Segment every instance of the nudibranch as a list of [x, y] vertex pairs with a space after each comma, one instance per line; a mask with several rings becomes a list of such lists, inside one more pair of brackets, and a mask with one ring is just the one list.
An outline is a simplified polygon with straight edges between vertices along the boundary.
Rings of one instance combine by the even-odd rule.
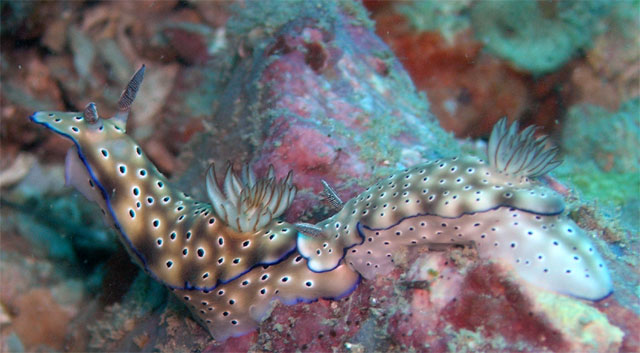
[[393, 254], [405, 246], [475, 243], [479, 255], [512, 267], [523, 278], [539, 286], [594, 301], [612, 293], [612, 284], [605, 263], [584, 231], [562, 214], [565, 207], [562, 197], [535, 179], [559, 165], [556, 149], [546, 149], [544, 138], [534, 138], [534, 127], [529, 127], [519, 134], [516, 122], [509, 127], [504, 119], [495, 126], [487, 146], [488, 161], [469, 156], [437, 160], [412, 167], [380, 181], [346, 203], [325, 183], [326, 195], [338, 213], [316, 225], [288, 223], [279, 219], [294, 199], [296, 192], [291, 173], [279, 181], [271, 167], [264, 178], [258, 179], [247, 165], [239, 176], [228, 166], [221, 189], [212, 164], [204, 179], [210, 203], [195, 200], [174, 187], [146, 156], [141, 147], [125, 133], [129, 112], [144, 75], [144, 65], [129, 82], [118, 102], [118, 112], [110, 119], [101, 118], [92, 102], [80, 113], [36, 112], [29, 118], [73, 142], [65, 161], [66, 182], [99, 206], [108, 222], [119, 231], [120, 239], [134, 261], [152, 277], [165, 285], [187, 305], [197, 320], [218, 340], [243, 334], [255, 328], [266, 316], [275, 301], [291, 304], [323, 298], [339, 298], [352, 292], [362, 276], [368, 279], [392, 270]]
[[524, 279], [540, 287], [581, 298], [596, 300], [606, 297], [612, 292], [612, 283], [605, 263], [584, 231], [562, 213], [565, 205], [561, 196], [535, 179], [551, 170], [561, 163], [554, 148], [545, 148], [545, 138], [534, 138], [535, 127], [530, 127], [519, 133], [517, 122], [508, 127], [506, 119], [502, 119], [494, 128], [487, 145], [488, 162], [476, 157], [468, 156], [429, 161], [383, 179], [343, 205], [331, 189], [326, 193], [333, 206], [343, 207], [336, 214], [314, 226], [304, 224], [299, 227], [298, 250], [308, 261], [309, 268], [316, 272], [329, 271], [345, 263], [367, 278], [386, 273], [392, 269], [393, 255], [400, 247], [445, 243], [452, 244], [475, 244], [479, 257], [492, 259], [512, 268]]
[[138, 144], [126, 134], [126, 125], [131, 106], [142, 81], [145, 69], [144, 65], [133, 77], [118, 101], [118, 112], [110, 119], [101, 119], [94, 103], [89, 103], [82, 113], [36, 111], [29, 119], [71, 140], [73, 144], [66, 156], [65, 167], [66, 183], [76, 188], [86, 197], [99, 205], [108, 222], [119, 231], [120, 239], [134, 261], [151, 276], [165, 285], [185, 302], [195, 316], [217, 341], [243, 334], [257, 326], [276, 299], [288, 304], [325, 298], [336, 298], [350, 293], [359, 282], [359, 275], [343, 264], [331, 272], [317, 273], [309, 270], [305, 259], [296, 252], [297, 231], [293, 225], [278, 219], [291, 203], [296, 192], [291, 173], [283, 180], [276, 180], [272, 167], [265, 178], [258, 180], [248, 166], [243, 169], [242, 177], [238, 177], [229, 165], [221, 191], [212, 165], [206, 177], [206, 187], [211, 203], [197, 201], [177, 189], [157, 170]]

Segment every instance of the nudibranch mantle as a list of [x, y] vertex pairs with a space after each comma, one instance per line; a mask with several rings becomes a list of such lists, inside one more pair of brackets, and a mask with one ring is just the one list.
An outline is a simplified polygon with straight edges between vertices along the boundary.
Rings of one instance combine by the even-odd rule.
[[299, 251], [308, 261], [309, 268], [316, 272], [330, 271], [344, 261], [366, 278], [388, 272], [391, 267], [390, 260], [400, 247], [438, 243], [461, 244], [476, 243], [480, 257], [495, 259], [513, 268], [525, 279], [541, 287], [578, 297], [594, 300], [604, 298], [612, 292], [612, 283], [602, 257], [596, 252], [587, 235], [575, 224], [561, 215], [564, 210], [564, 202], [560, 195], [532, 178], [544, 174], [558, 165], [557, 150], [545, 148], [545, 138], [533, 138], [534, 128], [530, 127], [519, 133], [517, 122], [508, 129], [505, 118], [495, 126], [487, 147], [488, 162], [473, 156], [456, 157], [427, 162], [405, 170], [380, 181], [346, 203], [338, 213], [316, 225], [315, 230], [307, 233], [301, 228], [297, 242]]
[[317, 224], [328, 237], [320, 237], [301, 235], [298, 239], [299, 251], [308, 258], [311, 269], [320, 272], [330, 270], [336, 266], [344, 255], [343, 250], [362, 243], [363, 239], [356, 228], [357, 224], [361, 223], [371, 228], [388, 228], [398, 223], [404, 218], [415, 215], [433, 215], [445, 218], [456, 218], [466, 214], [488, 211], [500, 207], [512, 207], [537, 214], [550, 215], [561, 213], [564, 209], [562, 197], [555, 192], [543, 186], [534, 184], [526, 177], [513, 177], [494, 170], [482, 159], [471, 156], [465, 156], [426, 162], [390, 176], [369, 187], [361, 194], [347, 202], [342, 210], [330, 218]]

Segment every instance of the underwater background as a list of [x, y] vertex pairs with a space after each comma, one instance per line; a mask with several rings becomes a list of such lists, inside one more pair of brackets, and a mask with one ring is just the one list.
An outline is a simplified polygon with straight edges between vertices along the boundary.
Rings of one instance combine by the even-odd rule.
[[[0, 29], [0, 188], [0, 352], [101, 351], [216, 352], [220, 351], [329, 352], [427, 351], [432, 352], [517, 351], [640, 352], [640, 1], [428, 1], [244, 1], [230, 2], [166, 0], [129, 2], [73, 1], [66, 2], [2, 1]], [[545, 184], [565, 197], [566, 214], [589, 234], [608, 265], [615, 293], [594, 303], [525, 285], [504, 269], [462, 247], [435, 252], [409, 250], [392, 273], [362, 282], [347, 298], [277, 306], [255, 332], [216, 343], [184, 305], [131, 261], [116, 232], [104, 222], [100, 209], [64, 183], [65, 155], [72, 143], [27, 120], [36, 110], [81, 111], [88, 102], [95, 101], [101, 116], [113, 116], [122, 90], [140, 65], [146, 65], [145, 80], [133, 106], [127, 131], [162, 173], [196, 199], [206, 199], [204, 174], [210, 163], [251, 163], [257, 175], [264, 175], [271, 163], [281, 178], [291, 169], [298, 194], [283, 218], [291, 222], [317, 223], [333, 213], [322, 195], [322, 180], [329, 181], [346, 201], [383, 176], [430, 159], [466, 154], [482, 156], [493, 125], [504, 116], [522, 126], [537, 125], [559, 149], [564, 163], [543, 178]]]

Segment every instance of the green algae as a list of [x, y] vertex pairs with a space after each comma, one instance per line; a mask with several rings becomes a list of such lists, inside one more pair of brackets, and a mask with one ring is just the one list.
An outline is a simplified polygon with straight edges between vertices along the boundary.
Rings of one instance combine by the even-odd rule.
[[640, 99], [636, 98], [625, 102], [619, 111], [612, 113], [601, 107], [590, 105], [580, 105], [572, 108], [565, 119], [561, 144], [565, 159], [565, 163], [554, 171], [554, 176], [576, 188], [585, 200], [591, 201], [596, 200], [606, 206], [616, 206], [631, 205], [640, 198], [640, 120]]
[[246, 37], [253, 45], [262, 42], [260, 46], [267, 44], [262, 40], [271, 37], [286, 24], [305, 18], [312, 19], [316, 22], [318, 27], [324, 29], [330, 29], [332, 25], [342, 20], [341, 10], [352, 16], [353, 24], [365, 26], [369, 30], [373, 30], [373, 22], [369, 19], [366, 11], [361, 4], [349, 0], [333, 1], [312, 0], [308, 1], [302, 0], [293, 0], [285, 2], [275, 1], [252, 1], [243, 6], [237, 5], [233, 7], [235, 15], [228, 22], [227, 29], [232, 36]]
[[611, 8], [611, 4], [602, 0], [590, 0], [588, 1], [481, 1], [471, 8], [471, 21], [477, 37], [485, 44], [485, 48], [496, 55], [510, 61], [517, 67], [537, 75], [550, 72], [560, 67], [577, 54], [591, 45], [593, 37], [603, 30], [603, 20]]
[[615, 1], [606, 25], [613, 31], [614, 31], [625, 39], [628, 40], [636, 40], [638, 31], [640, 28], [640, 4], [640, 0], [627, 0], [623, 1]]
[[591, 161], [595, 162], [600, 169], [606, 172], [624, 173], [629, 172], [636, 172], [640, 170], [640, 113], [640, 98], [634, 98], [622, 104], [619, 111], [613, 113], [600, 106], [585, 104], [572, 107], [568, 113], [564, 122], [562, 141], [563, 151], [574, 158], [579, 164]]
[[71, 268], [81, 263], [93, 265], [107, 257], [117, 249], [116, 237], [111, 229], [105, 229], [102, 215], [99, 207], [71, 189], [63, 189], [64, 169], [34, 164], [23, 180], [13, 188], [2, 193], [1, 200], [3, 207], [0, 217], [0, 228], [2, 232], [17, 232], [32, 245], [31, 250], [36, 256], [47, 257]]
[[466, 11], [472, 2], [469, 0], [445, 1], [429, 0], [396, 3], [396, 10], [407, 18], [412, 27], [419, 32], [430, 31], [439, 31], [448, 42], [452, 42], [455, 35], [460, 32], [468, 28], [470, 24], [469, 18]]
[[560, 167], [554, 172], [554, 176], [562, 180], [567, 182], [576, 188], [584, 199], [591, 201], [597, 200], [605, 205], [619, 206], [638, 198], [637, 194], [630, 193], [630, 190], [639, 190], [640, 186], [640, 182], [638, 174], [633, 172], [627, 173], [603, 172], [593, 163], [572, 166], [571, 162], [565, 162], [565, 165]]
[[128, 292], [124, 300], [125, 301], [132, 300], [142, 310], [150, 312], [165, 304], [168, 293], [163, 284], [160, 283], [152, 279], [142, 271], [139, 271]]

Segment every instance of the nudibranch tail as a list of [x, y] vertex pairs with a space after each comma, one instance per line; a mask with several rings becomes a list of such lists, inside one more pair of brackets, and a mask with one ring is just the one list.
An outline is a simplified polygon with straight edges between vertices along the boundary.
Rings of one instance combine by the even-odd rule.
[[588, 236], [572, 220], [559, 216], [540, 216], [512, 208], [503, 207], [487, 212], [465, 215], [459, 218], [447, 219], [430, 215], [407, 218], [398, 224], [384, 229], [373, 229], [360, 224], [359, 228], [366, 240], [363, 245], [350, 250], [345, 259], [355, 269], [367, 279], [389, 272], [393, 267], [393, 254], [403, 247], [436, 243], [456, 244], [474, 242], [480, 258], [488, 258], [512, 268], [524, 279], [540, 287], [561, 293], [591, 300], [599, 300], [609, 295], [612, 291], [612, 283], [604, 260], [596, 251]]
[[490, 165], [497, 170], [512, 175], [519, 175], [533, 177], [544, 175], [561, 164], [557, 148], [545, 148], [546, 137], [542, 137], [537, 139], [534, 137], [535, 127], [530, 126], [518, 134], [519, 125], [517, 121], [513, 123], [507, 128], [507, 118], [502, 118], [493, 128], [487, 147], [487, 156]]

